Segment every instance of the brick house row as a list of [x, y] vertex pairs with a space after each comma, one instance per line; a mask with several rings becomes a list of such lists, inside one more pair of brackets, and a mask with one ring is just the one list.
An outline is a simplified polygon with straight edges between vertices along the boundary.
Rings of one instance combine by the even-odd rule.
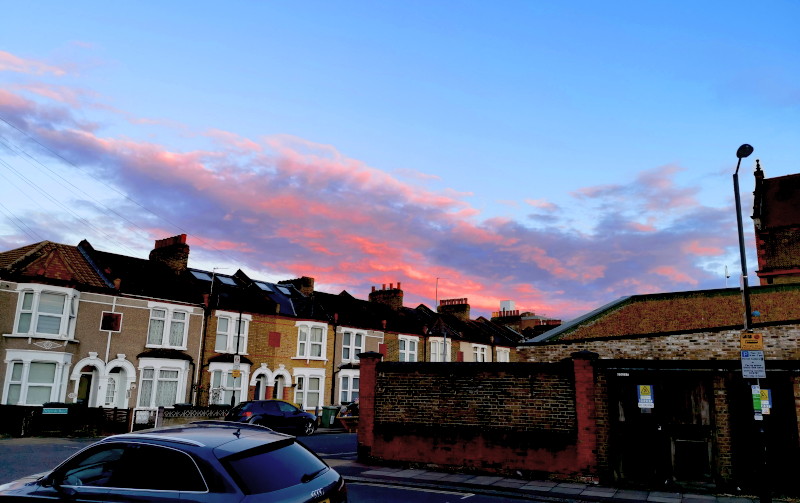
[[190, 268], [186, 234], [156, 241], [148, 260], [100, 251], [85, 240], [74, 246], [45, 241], [0, 253], [0, 346], [2, 350], [0, 404], [38, 405], [50, 402], [82, 403], [92, 407], [112, 407], [148, 410], [182, 403], [229, 405], [246, 399], [279, 398], [293, 401], [308, 410], [355, 400], [359, 392], [359, 353], [379, 350], [395, 361], [508, 361], [517, 359], [515, 347], [523, 339], [519, 333], [483, 318], [470, 320], [467, 299], [445, 300], [436, 312], [424, 306], [405, 308], [400, 283], [373, 289], [368, 300], [358, 300], [345, 291], [337, 295], [314, 291], [314, 278], [305, 277], [274, 283], [251, 278], [240, 270], [231, 275]]

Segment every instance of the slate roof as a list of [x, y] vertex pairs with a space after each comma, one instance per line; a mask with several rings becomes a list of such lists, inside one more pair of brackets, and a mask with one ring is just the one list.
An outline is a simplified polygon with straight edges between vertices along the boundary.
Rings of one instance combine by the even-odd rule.
[[195, 281], [188, 271], [177, 273], [166, 265], [160, 262], [95, 250], [88, 241], [83, 240], [78, 246], [89, 258], [110, 283], [114, 284], [114, 280], [119, 280], [119, 294], [129, 295], [197, 304], [203, 304], [205, 291], [201, 284]]
[[[524, 345], [548, 342], [660, 335], [730, 329], [743, 326], [742, 292], [737, 288], [724, 289], [665, 293], [624, 297], [576, 319], [525, 342]], [[751, 308], [759, 314], [753, 317], [754, 327], [800, 321], [800, 283], [754, 287], [750, 289]]]

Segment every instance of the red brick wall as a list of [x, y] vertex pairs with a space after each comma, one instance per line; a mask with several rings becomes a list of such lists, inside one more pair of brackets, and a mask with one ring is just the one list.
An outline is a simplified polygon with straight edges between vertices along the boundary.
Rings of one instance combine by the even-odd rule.
[[[373, 366], [361, 358], [361, 414], [359, 426], [359, 454], [375, 461], [387, 461], [500, 473], [522, 472], [553, 475], [558, 478], [594, 479], [597, 471], [597, 434], [593, 368], [589, 359], [568, 360], [554, 364], [503, 363], [411, 363], [383, 362]], [[576, 403], [576, 389], [585, 394]]]

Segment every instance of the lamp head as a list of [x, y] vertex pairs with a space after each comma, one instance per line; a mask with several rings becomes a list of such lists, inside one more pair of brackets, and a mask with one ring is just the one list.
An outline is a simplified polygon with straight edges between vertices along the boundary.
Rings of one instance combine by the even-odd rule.
[[747, 144], [742, 144], [738, 149], [736, 155], [739, 159], [745, 158], [752, 154], [754, 150], [754, 149], [751, 145]]

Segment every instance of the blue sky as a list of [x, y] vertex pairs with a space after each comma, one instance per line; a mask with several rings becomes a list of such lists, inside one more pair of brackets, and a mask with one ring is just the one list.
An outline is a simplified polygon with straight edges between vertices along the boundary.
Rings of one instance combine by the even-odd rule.
[[45, 239], [74, 245], [85, 237], [98, 249], [145, 257], [156, 239], [187, 232], [192, 249], [190, 265], [201, 268], [226, 267], [269, 280], [313, 275], [320, 290], [365, 298], [372, 285], [402, 282], [407, 305], [433, 304], [437, 281], [439, 298], [468, 298], [475, 315], [488, 315], [508, 298], [521, 309], [567, 320], [624, 295], [725, 287], [725, 267], [733, 274], [727, 285], [737, 285], [739, 267], [732, 181], [738, 145], [752, 143], [756, 153], [742, 162], [741, 182], [750, 270], [756, 268], [750, 216], [754, 160], [759, 158], [768, 178], [799, 172], [800, 36], [794, 25], [800, 10], [795, 2], [508, 2], [240, 2], [40, 3], [5, 5], [0, 52], [0, 251]]

